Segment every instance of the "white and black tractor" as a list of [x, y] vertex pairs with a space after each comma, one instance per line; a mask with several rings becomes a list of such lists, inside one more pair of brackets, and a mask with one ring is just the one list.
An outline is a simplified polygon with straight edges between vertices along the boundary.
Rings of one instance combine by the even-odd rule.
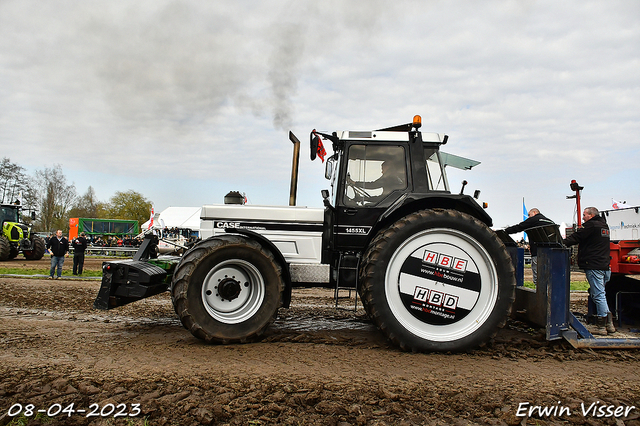
[[109, 309], [166, 291], [170, 292], [175, 310], [183, 324], [193, 335], [208, 342], [227, 344], [253, 341], [259, 338], [281, 309], [290, 307], [292, 288], [299, 286], [317, 286], [356, 289], [370, 318], [390, 341], [406, 351], [462, 351], [483, 345], [504, 325], [514, 300], [516, 280], [513, 264], [505, 245], [490, 228], [492, 220], [475, 198], [462, 193], [451, 193], [444, 166], [471, 169], [477, 162], [439, 151], [449, 137], [440, 134], [420, 132], [420, 117], [416, 116], [412, 123], [374, 131], [310, 132], [311, 159], [325, 152], [322, 139], [333, 147], [333, 153], [327, 160], [325, 175], [332, 190], [322, 190], [325, 209], [295, 207], [299, 147], [299, 140], [290, 132], [294, 147], [290, 206], [272, 207], [237, 204], [204, 205], [201, 215], [201, 240], [179, 258], [157, 258], [152, 235], [147, 238], [133, 260], [104, 262], [102, 287], [93, 306], [100, 309]]

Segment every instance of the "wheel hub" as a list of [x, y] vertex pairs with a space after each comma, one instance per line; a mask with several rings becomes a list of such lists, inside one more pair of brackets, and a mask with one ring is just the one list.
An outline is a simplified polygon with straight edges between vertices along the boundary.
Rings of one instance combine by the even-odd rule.
[[244, 321], [252, 316], [260, 307], [265, 296], [264, 285], [264, 280], [258, 269], [249, 262], [241, 259], [230, 259], [217, 264], [205, 277], [202, 289], [202, 298], [203, 304], [208, 313], [216, 320], [226, 324], [235, 324]]
[[218, 293], [223, 300], [231, 301], [235, 299], [240, 295], [241, 287], [240, 282], [232, 278], [225, 278], [220, 281], [217, 287]]

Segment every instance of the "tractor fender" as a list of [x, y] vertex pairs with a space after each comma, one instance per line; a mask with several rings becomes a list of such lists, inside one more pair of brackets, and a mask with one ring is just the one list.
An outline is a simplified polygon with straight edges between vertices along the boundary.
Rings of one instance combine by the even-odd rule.
[[268, 249], [273, 255], [277, 262], [281, 265], [282, 271], [282, 278], [284, 282], [283, 302], [283, 307], [288, 308], [289, 309], [292, 295], [292, 286], [291, 275], [289, 270], [289, 266], [280, 250], [268, 239], [259, 233], [249, 230], [234, 228], [235, 229], [225, 228], [225, 232], [228, 234], [237, 234], [252, 238]]
[[433, 194], [405, 194], [389, 207], [380, 217], [374, 227], [374, 232], [372, 232], [372, 238], [376, 235], [377, 231], [406, 216], [421, 210], [430, 209], [449, 209], [463, 212], [471, 215], [484, 223], [490, 227], [493, 225], [491, 218], [483, 208], [468, 195], [446, 194], [435, 193]]

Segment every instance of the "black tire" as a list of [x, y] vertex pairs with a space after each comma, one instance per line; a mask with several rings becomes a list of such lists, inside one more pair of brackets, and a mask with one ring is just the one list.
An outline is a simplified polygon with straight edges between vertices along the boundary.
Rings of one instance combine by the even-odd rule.
[[32, 236], [31, 241], [33, 249], [28, 251], [26, 250], [23, 252], [24, 256], [27, 260], [40, 260], [44, 256], [46, 249], [46, 245], [44, 239], [38, 236]]
[[361, 296], [365, 308], [375, 324], [391, 341], [405, 351], [461, 351], [482, 346], [503, 327], [509, 315], [515, 295], [515, 271], [505, 246], [490, 228], [472, 216], [457, 211], [436, 209], [420, 211], [407, 216], [383, 230], [376, 236], [363, 256], [360, 271]]
[[[250, 342], [261, 336], [268, 325], [272, 323], [282, 302], [283, 284], [281, 269], [271, 253], [254, 240], [241, 236], [230, 235], [207, 239], [199, 243], [186, 253], [174, 272], [172, 287], [172, 298], [175, 310], [184, 326], [195, 336], [208, 342], [225, 344]], [[225, 286], [220, 288], [220, 282]]]
[[606, 284], [605, 291], [607, 302], [609, 309], [617, 319], [620, 315], [618, 309], [616, 297], [619, 292], [628, 292], [633, 293], [637, 292], [640, 287], [640, 281], [625, 275], [618, 273], [614, 273]]
[[11, 247], [9, 241], [6, 236], [2, 235], [0, 235], [0, 261], [8, 260], [10, 255]]

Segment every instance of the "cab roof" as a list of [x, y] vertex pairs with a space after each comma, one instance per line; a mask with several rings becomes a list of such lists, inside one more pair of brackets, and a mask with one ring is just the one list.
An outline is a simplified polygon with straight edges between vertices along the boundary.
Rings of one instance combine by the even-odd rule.
[[[383, 129], [384, 130], [364, 131], [344, 131], [340, 132], [339, 137], [342, 140], [364, 140], [369, 141], [373, 140], [386, 141], [390, 141], [409, 142], [410, 135], [408, 131], [390, 131]], [[437, 133], [426, 133], [422, 132], [422, 139], [423, 143], [435, 143], [442, 144], [445, 140], [446, 135]]]

